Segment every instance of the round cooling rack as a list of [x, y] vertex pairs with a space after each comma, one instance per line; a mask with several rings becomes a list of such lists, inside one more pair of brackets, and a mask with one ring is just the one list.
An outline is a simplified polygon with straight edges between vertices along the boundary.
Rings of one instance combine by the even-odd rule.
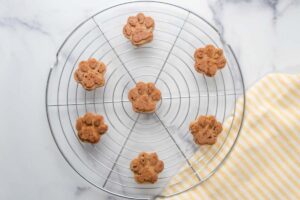
[[[152, 1], [140, 1], [120, 4], [106, 9], [94, 15], [83, 22], [67, 37], [58, 51], [56, 63], [50, 71], [47, 83], [46, 100], [46, 110], [51, 132], [58, 147], [66, 161], [80, 176], [97, 188], [118, 196], [134, 199], [151, 199], [155, 197], [169, 197], [186, 191], [200, 184], [212, 175], [220, 167], [231, 151], [237, 139], [242, 125], [245, 101], [243, 80], [239, 65], [231, 48], [225, 43], [216, 29], [204, 19], [198, 15], [188, 10], [172, 4]], [[127, 96], [128, 92], [138, 81], [155, 82], [162, 94], [162, 98], [157, 107], [157, 111], [152, 114], [138, 114], [133, 111]], [[142, 151], [151, 152], [155, 151], [165, 164], [164, 170], [155, 184], [137, 184], [129, 167], [131, 161]], [[98, 59], [107, 64], [106, 85], [93, 91], [85, 91], [73, 78], [74, 72], [80, 61], [85, 60], [92, 57]], [[139, 12], [143, 12], [147, 16], [152, 16], [155, 21], [154, 39], [151, 43], [135, 48], [123, 35], [122, 29], [129, 16], [135, 15]], [[203, 76], [194, 70], [194, 61], [193, 57], [195, 49], [207, 44], [212, 44], [223, 49], [227, 62], [226, 66], [212, 78]], [[200, 115], [213, 115], [223, 124], [224, 130], [215, 145], [200, 147], [194, 144], [192, 136], [189, 132], [189, 123]], [[75, 125], [76, 119], [87, 112], [93, 112], [103, 115], [109, 127], [108, 132], [101, 138], [100, 142], [94, 145], [80, 142], [77, 136]]]

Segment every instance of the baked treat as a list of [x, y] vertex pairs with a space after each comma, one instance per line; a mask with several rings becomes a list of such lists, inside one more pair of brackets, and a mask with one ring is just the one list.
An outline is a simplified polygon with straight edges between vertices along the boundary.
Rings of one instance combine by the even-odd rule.
[[104, 120], [103, 116], [88, 112], [83, 116], [78, 118], [76, 122], [76, 128], [78, 132], [78, 136], [81, 141], [91, 143], [93, 144], [99, 142], [100, 139], [103, 134], [108, 130], [108, 126], [104, 123]]
[[144, 113], [151, 113], [155, 111], [157, 102], [161, 99], [161, 92], [155, 87], [154, 83], [148, 82], [150, 83], [138, 82], [135, 87], [130, 90], [128, 94], [128, 97], [132, 104], [133, 109], [135, 112]]
[[196, 49], [195, 54], [194, 52], [195, 63], [194, 67], [197, 72], [202, 73], [210, 77], [214, 76], [216, 74], [217, 70], [224, 68], [225, 64], [226, 64], [226, 60], [223, 54], [223, 50], [215, 47], [212, 45], [207, 45], [203, 48], [200, 48]]
[[216, 120], [217, 119], [213, 116], [199, 116], [197, 119], [190, 124], [189, 128], [193, 136], [195, 143], [201, 145], [211, 145], [216, 143], [218, 135], [222, 132], [222, 124]]
[[138, 46], [149, 42], [152, 41], [153, 37], [153, 32], [155, 24], [153, 19], [150, 17], [145, 17], [144, 13], [139, 13], [135, 16], [130, 16], [127, 21], [126, 25], [124, 26], [123, 31], [124, 36], [130, 40], [132, 44]]
[[75, 80], [82, 85], [85, 89], [89, 91], [94, 89], [100, 87], [104, 86], [105, 82], [105, 80], [104, 75], [106, 71], [106, 67], [104, 63], [95, 59], [96, 58], [91, 58], [86, 61], [81, 61], [78, 66], [77, 70], [75, 71], [74, 76]]
[[146, 182], [150, 183], [154, 183], [156, 182], [158, 178], [158, 174], [163, 171], [164, 167], [164, 165], [163, 161], [159, 160], [159, 159], [156, 153], [151, 153], [149, 154], [145, 152], [141, 152], [138, 157], [132, 160], [130, 166], [131, 171], [134, 173], [134, 177], [137, 183], [146, 183]]

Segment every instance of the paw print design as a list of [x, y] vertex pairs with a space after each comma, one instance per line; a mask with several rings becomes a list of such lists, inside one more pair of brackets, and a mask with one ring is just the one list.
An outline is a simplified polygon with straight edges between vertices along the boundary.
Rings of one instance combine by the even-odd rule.
[[86, 61], [81, 61], [79, 64], [77, 69], [74, 74], [74, 79], [83, 86], [86, 90], [90, 91], [95, 89], [96, 88], [104, 86], [105, 82], [105, 80], [104, 76], [106, 71], [106, 67], [104, 63], [95, 59], [96, 58], [91, 58]]
[[155, 24], [153, 19], [150, 17], [145, 17], [144, 13], [139, 13], [135, 16], [130, 16], [127, 21], [127, 24], [124, 26], [123, 31], [124, 36], [130, 40], [133, 45], [138, 46], [149, 42], [152, 41], [153, 37], [153, 32]]
[[216, 120], [217, 119], [213, 116], [199, 116], [197, 119], [190, 124], [189, 128], [193, 136], [195, 143], [201, 145], [211, 145], [216, 143], [218, 135], [222, 132], [222, 124]]
[[78, 118], [76, 122], [76, 128], [78, 132], [78, 136], [81, 141], [90, 143], [94, 144], [98, 142], [103, 134], [108, 130], [108, 126], [104, 123], [104, 119], [103, 116], [95, 114], [88, 112], [83, 116]]
[[216, 74], [217, 70], [224, 68], [225, 64], [226, 64], [226, 60], [223, 54], [223, 50], [215, 47], [212, 45], [208, 45], [203, 48], [197, 48], [194, 54], [195, 63], [194, 67], [197, 72], [202, 73], [210, 77], [214, 76]]
[[144, 113], [151, 113], [155, 111], [157, 102], [161, 99], [161, 92], [155, 87], [154, 83], [148, 82], [150, 83], [138, 82], [134, 88], [129, 91], [128, 96], [128, 97], [132, 104], [133, 109], [135, 112]]
[[134, 173], [134, 177], [137, 183], [154, 183], [156, 182], [158, 178], [158, 174], [163, 171], [164, 167], [164, 165], [163, 161], [159, 160], [159, 159], [156, 153], [151, 153], [149, 154], [145, 152], [141, 152], [138, 157], [132, 160], [130, 166], [131, 171]]

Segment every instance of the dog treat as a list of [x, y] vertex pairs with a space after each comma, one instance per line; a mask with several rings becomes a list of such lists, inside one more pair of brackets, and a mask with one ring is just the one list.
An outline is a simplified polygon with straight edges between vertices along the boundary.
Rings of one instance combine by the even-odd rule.
[[159, 160], [159, 159], [156, 153], [151, 153], [141, 152], [138, 157], [132, 160], [130, 166], [131, 171], [134, 173], [134, 177], [137, 183], [146, 183], [146, 182], [150, 183], [154, 183], [156, 182], [158, 178], [158, 174], [163, 171], [164, 167], [164, 165], [163, 161]]
[[79, 137], [81, 141], [91, 143], [93, 144], [99, 142], [100, 139], [103, 134], [108, 130], [108, 126], [104, 123], [104, 119], [103, 116], [95, 114], [88, 112], [83, 116], [78, 118], [76, 124], [76, 128], [78, 132], [78, 137]]
[[211, 145], [216, 143], [218, 135], [222, 132], [222, 124], [216, 120], [217, 119], [213, 116], [199, 116], [197, 119], [190, 124], [189, 128], [193, 136], [195, 143], [201, 145]]
[[105, 80], [104, 75], [106, 71], [106, 67], [104, 63], [95, 59], [96, 58], [91, 58], [86, 61], [81, 61], [78, 66], [77, 70], [75, 71], [74, 76], [75, 80], [83, 86], [86, 90], [90, 91], [95, 89], [96, 88], [104, 86], [105, 82]]
[[216, 74], [217, 70], [224, 68], [225, 64], [226, 64], [226, 60], [223, 54], [223, 50], [215, 47], [212, 45], [207, 45], [203, 48], [199, 48], [194, 52], [195, 63], [194, 67], [197, 72], [202, 73], [210, 77], [214, 76]]
[[161, 99], [161, 94], [160, 90], [155, 87], [154, 83], [148, 82], [150, 83], [138, 82], [135, 87], [130, 90], [128, 94], [128, 97], [132, 104], [133, 109], [135, 112], [144, 113], [151, 113], [155, 111], [157, 102]]
[[130, 16], [127, 21], [127, 24], [124, 26], [123, 31], [124, 36], [130, 40], [133, 45], [138, 46], [149, 42], [152, 41], [153, 37], [153, 32], [155, 24], [153, 19], [150, 17], [145, 17], [144, 13], [139, 13], [135, 16]]

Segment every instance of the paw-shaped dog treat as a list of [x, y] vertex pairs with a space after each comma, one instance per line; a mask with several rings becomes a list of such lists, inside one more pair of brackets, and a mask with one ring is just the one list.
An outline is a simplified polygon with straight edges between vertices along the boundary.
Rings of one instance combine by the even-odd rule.
[[222, 132], [222, 124], [216, 120], [217, 119], [213, 116], [199, 116], [197, 119], [190, 124], [189, 128], [194, 138], [195, 143], [196, 143], [200, 145], [211, 145], [216, 143], [218, 135]]
[[138, 46], [149, 42], [152, 41], [153, 37], [153, 32], [155, 24], [153, 19], [150, 17], [145, 17], [143, 13], [139, 13], [135, 16], [130, 16], [127, 21], [127, 24], [124, 26], [123, 31], [124, 36], [130, 40], [132, 44]]
[[81, 141], [91, 143], [97, 143], [100, 139], [101, 135], [102, 135], [108, 130], [108, 126], [104, 123], [104, 119], [103, 116], [87, 112], [84, 116], [78, 118], [76, 124], [76, 128], [78, 132], [78, 137], [79, 137]]
[[77, 70], [75, 71], [74, 76], [75, 80], [79, 83], [87, 90], [92, 90], [96, 88], [101, 87], [105, 84], [105, 80], [104, 75], [106, 71], [106, 67], [104, 63], [95, 59], [96, 58], [91, 58], [86, 61], [81, 61], [78, 66]]
[[163, 171], [164, 167], [164, 165], [163, 161], [159, 160], [159, 159], [156, 153], [150, 153], [150, 154], [143, 152], [144, 153], [140, 153], [138, 157], [131, 161], [130, 168], [133, 173], [134, 173], [134, 177], [137, 183], [143, 183], [147, 182], [150, 183], [154, 183], [156, 182], [158, 178], [158, 174]]
[[136, 88], [131, 89], [128, 94], [128, 97], [132, 104], [133, 109], [135, 112], [144, 113], [151, 113], [155, 111], [157, 102], [161, 99], [161, 92], [155, 87], [154, 83], [148, 82], [150, 83], [138, 82], [135, 87]]
[[214, 76], [216, 73], [218, 69], [222, 69], [225, 65], [226, 64], [226, 60], [223, 54], [223, 50], [218, 48], [216, 48], [212, 45], [208, 45], [203, 48], [199, 48], [194, 52], [195, 63], [194, 67], [197, 72], [202, 73], [210, 77]]

